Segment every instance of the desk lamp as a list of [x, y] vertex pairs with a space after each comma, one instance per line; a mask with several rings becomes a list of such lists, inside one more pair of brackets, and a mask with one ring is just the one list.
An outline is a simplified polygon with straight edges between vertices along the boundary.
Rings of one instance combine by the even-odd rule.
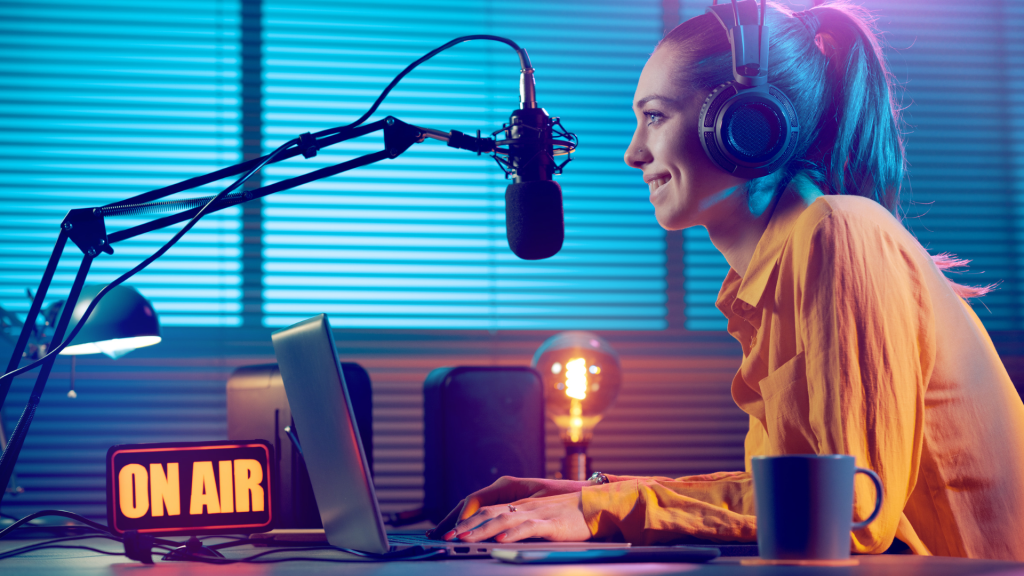
[[[75, 371], [75, 359], [76, 355], [103, 353], [112, 358], [116, 359], [137, 348], [153, 345], [161, 341], [158, 318], [151, 304], [134, 288], [121, 284], [109, 291], [106, 298], [102, 299], [71, 343], [58, 354], [72, 356], [70, 398], [78, 397], [74, 389]], [[84, 286], [72, 315], [72, 320], [76, 325], [96, 295], [103, 289], [103, 285]], [[13, 314], [0, 308], [0, 328], [21, 328], [22, 322]], [[49, 306], [43, 315], [47, 326], [52, 326], [63, 307], [63, 301]], [[37, 341], [34, 346], [35, 353], [40, 356], [45, 353], [44, 327], [37, 327], [33, 334]], [[7, 438], [0, 428], [0, 450], [7, 450]], [[16, 493], [24, 492], [16, 485], [12, 491]]]
[[[101, 299], [91, 314], [87, 317], [83, 327], [69, 344], [58, 354], [72, 356], [71, 361], [69, 398], [76, 398], [75, 383], [76, 357], [81, 355], [102, 353], [115, 360], [136, 349], [160, 343], [161, 338], [158, 318], [151, 304], [135, 288], [122, 284], [110, 290], [105, 298]], [[84, 287], [72, 314], [72, 322], [77, 324], [85, 314], [86, 310], [105, 285], [93, 285]]]
[[592, 333], [580, 331], [567, 331], [551, 337], [540, 346], [534, 356], [532, 365], [540, 374], [544, 383], [546, 413], [559, 429], [566, 449], [561, 475], [563, 479], [586, 480], [591, 472], [591, 464], [586, 452], [595, 427], [615, 402], [621, 385], [621, 368], [618, 355], [604, 339]]
[[[116, 359], [138, 348], [154, 345], [161, 341], [159, 320], [152, 306], [135, 288], [122, 284], [113, 288], [97, 305], [71, 343], [58, 354], [65, 355], [79, 355], [103, 353], [111, 358]], [[103, 289], [104, 285], [85, 286], [72, 314], [71, 322], [76, 325], [96, 295]]]

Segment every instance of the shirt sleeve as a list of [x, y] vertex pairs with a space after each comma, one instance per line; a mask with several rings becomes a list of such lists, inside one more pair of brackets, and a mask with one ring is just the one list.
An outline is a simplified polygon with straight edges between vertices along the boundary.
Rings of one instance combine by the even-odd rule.
[[[863, 553], [881, 553], [891, 545], [908, 499], [915, 486], [922, 455], [925, 393], [934, 361], [935, 347], [931, 300], [925, 280], [927, 254], [902, 226], [887, 214], [879, 218], [833, 212], [819, 220], [806, 242], [794, 247], [798, 259], [806, 256], [807, 267], [795, 283], [796, 333], [802, 335], [802, 368], [788, 385], [800, 399], [781, 394], [776, 397], [774, 409], [762, 384], [767, 414], [777, 414], [768, 431], [773, 443], [801, 438], [818, 454], [845, 454], [855, 456], [857, 465], [877, 472], [884, 488], [882, 508], [877, 519], [865, 528], [853, 532], [852, 551]], [[871, 513], [876, 503], [875, 487], [868, 478], [858, 474], [855, 483], [854, 518], [861, 521]], [[789, 427], [784, 433], [772, 434], [772, 425]]]
[[653, 477], [609, 476], [611, 483], [583, 488], [582, 500], [584, 516], [594, 537], [601, 538], [621, 534], [625, 540], [638, 545], [647, 545], [667, 542], [689, 536], [719, 542], [750, 542], [756, 540], [756, 520], [754, 516], [752, 481], [748, 472], [720, 472], [720, 473], [674, 479]]

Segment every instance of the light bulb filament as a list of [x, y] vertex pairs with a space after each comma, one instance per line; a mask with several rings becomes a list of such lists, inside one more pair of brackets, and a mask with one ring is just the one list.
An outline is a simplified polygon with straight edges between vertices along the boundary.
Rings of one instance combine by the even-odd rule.
[[566, 376], [566, 395], [571, 398], [582, 400], [586, 398], [587, 382], [587, 373], [586, 360], [583, 358], [575, 358], [565, 364]]

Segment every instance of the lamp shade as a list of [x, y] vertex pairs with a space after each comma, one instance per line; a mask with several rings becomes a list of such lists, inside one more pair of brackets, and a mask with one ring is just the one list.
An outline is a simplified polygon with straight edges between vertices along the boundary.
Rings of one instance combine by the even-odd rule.
[[[112, 358], [117, 358], [137, 348], [159, 343], [161, 338], [158, 318], [151, 304], [134, 288], [124, 285], [117, 285], [102, 298], [72, 342], [60, 353], [64, 355], [74, 355], [103, 353]], [[77, 324], [92, 301], [104, 286], [100, 285], [85, 286], [74, 309], [69, 329]]]

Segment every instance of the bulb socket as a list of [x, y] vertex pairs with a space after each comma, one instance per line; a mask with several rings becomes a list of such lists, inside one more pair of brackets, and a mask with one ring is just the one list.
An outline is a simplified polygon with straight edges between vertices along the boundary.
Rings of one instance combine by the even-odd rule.
[[567, 442], [565, 445], [566, 453], [562, 460], [562, 479], [581, 481], [586, 481], [593, 473], [591, 460], [586, 452], [589, 443], [575, 443]]

